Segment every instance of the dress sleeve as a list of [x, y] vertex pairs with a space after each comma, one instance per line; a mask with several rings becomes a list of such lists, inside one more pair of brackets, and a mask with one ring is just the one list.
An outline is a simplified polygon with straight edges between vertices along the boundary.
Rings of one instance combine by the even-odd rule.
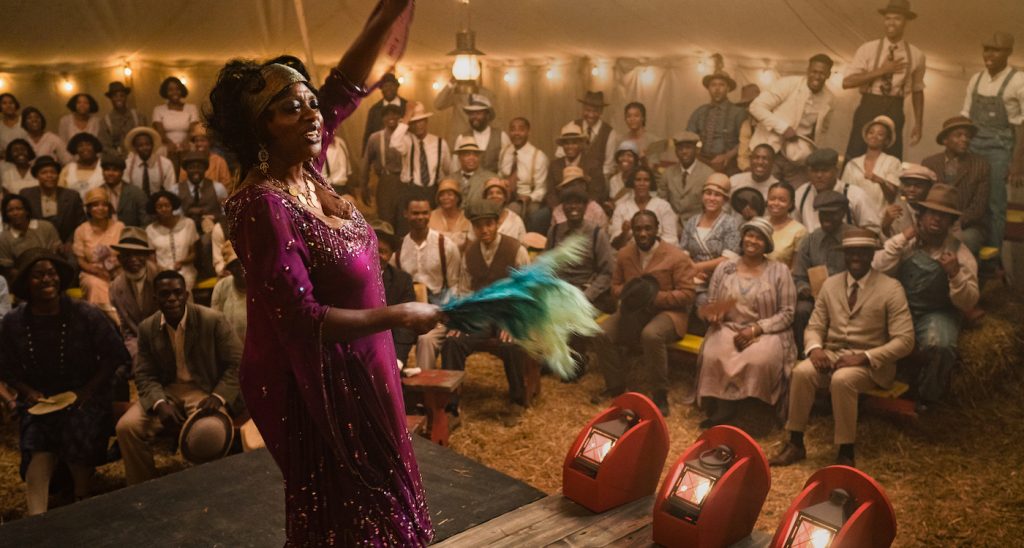
[[788, 268], [782, 263], [776, 262], [771, 270], [764, 273], [770, 277], [771, 284], [775, 285], [775, 293], [774, 314], [755, 322], [761, 329], [763, 333], [780, 333], [792, 328], [796, 302], [796, 291], [792, 276]]

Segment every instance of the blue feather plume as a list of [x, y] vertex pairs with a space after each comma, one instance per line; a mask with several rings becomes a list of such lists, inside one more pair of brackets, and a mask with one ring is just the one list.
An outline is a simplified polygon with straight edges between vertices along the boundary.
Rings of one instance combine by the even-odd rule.
[[595, 320], [598, 312], [579, 289], [555, 276], [561, 266], [583, 259], [588, 239], [578, 235], [566, 239], [557, 248], [542, 255], [532, 264], [513, 271], [510, 276], [470, 295], [455, 299], [442, 306], [449, 328], [469, 332], [485, 331], [495, 326], [509, 333], [531, 356], [545, 361], [552, 370], [563, 379], [571, 379], [575, 374], [574, 353], [568, 343], [572, 335], [593, 336], [601, 331]]

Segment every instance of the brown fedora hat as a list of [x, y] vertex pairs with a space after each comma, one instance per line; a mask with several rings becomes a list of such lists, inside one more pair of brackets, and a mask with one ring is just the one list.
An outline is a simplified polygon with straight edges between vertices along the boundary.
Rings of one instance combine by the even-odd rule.
[[227, 455], [231, 448], [234, 438], [234, 429], [231, 419], [224, 411], [217, 409], [201, 409], [194, 412], [184, 423], [179, 434], [179, 447], [182, 457], [194, 464], [200, 464], [219, 459]]
[[884, 15], [891, 13], [901, 14], [908, 20], [912, 20], [916, 18], [917, 14], [911, 10], [909, 0], [890, 0], [888, 5], [878, 10], [878, 13]]
[[709, 84], [714, 80], [722, 80], [726, 82], [730, 93], [736, 89], [737, 85], [736, 81], [725, 71], [718, 71], [711, 74], [709, 74], [703, 77], [702, 82], [703, 87], [708, 88]]
[[926, 199], [911, 205], [919, 209], [929, 209], [958, 216], [962, 215], [961, 211], [957, 208], [959, 204], [959, 194], [957, 189], [950, 185], [942, 183], [937, 183], [932, 186], [927, 195]]
[[584, 97], [578, 100], [580, 103], [591, 106], [602, 108], [609, 106], [609, 103], [605, 102], [603, 91], [587, 91]]
[[977, 134], [978, 128], [970, 119], [964, 116], [955, 116], [944, 121], [942, 128], [937, 135], [936, 140], [937, 144], [944, 145], [944, 140], [948, 133], [955, 129], [962, 128], [967, 128], [972, 138]]

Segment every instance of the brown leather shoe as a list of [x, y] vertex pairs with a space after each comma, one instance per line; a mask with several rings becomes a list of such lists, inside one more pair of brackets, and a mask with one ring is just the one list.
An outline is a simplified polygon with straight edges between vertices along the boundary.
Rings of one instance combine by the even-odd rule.
[[777, 467], [789, 466], [806, 458], [806, 452], [805, 448], [799, 447], [789, 442], [787, 442], [780, 452], [769, 460], [770, 466]]

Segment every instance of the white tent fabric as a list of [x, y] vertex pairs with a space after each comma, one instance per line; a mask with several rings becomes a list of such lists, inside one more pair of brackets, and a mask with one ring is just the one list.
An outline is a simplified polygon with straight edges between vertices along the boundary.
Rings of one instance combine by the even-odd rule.
[[[520, 114], [532, 119], [536, 143], [549, 150], [558, 127], [579, 111], [575, 99], [586, 89], [604, 89], [612, 104], [605, 118], [622, 128], [622, 105], [636, 99], [648, 105], [650, 130], [666, 137], [685, 125], [690, 112], [706, 99], [698, 69], [700, 58], [718, 51], [739, 83], [765, 83], [778, 76], [802, 72], [808, 57], [820, 51], [832, 55], [841, 71], [861, 42], [881, 35], [879, 8], [885, 0], [732, 0], [721, 2], [686, 0], [526, 0], [472, 0], [472, 24], [479, 48], [486, 52], [484, 82], [497, 96], [498, 125]], [[126, 61], [133, 67], [134, 102], [147, 114], [160, 100], [155, 91], [164, 75], [184, 75], [193, 93], [188, 100], [201, 103], [223, 61], [238, 56], [264, 58], [284, 53], [304, 55], [293, 3], [281, 0], [92, 0], [88, 2], [4, 1], [5, 32], [0, 34], [0, 91], [12, 91], [26, 104], [41, 107], [54, 127], [69, 93], [61, 86], [66, 78], [74, 88], [100, 96], [108, 81], [124, 78], [120, 70]], [[968, 77], [980, 68], [980, 42], [995, 30], [1024, 29], [1024, 4], [1019, 0], [984, 0], [975, 2], [913, 1], [920, 17], [909, 25], [908, 38], [929, 56], [923, 144], [909, 149], [907, 159], [916, 160], [935, 148], [933, 137], [943, 119], [958, 113]], [[407, 56], [398, 70], [405, 80], [402, 95], [431, 104], [436, 82], [446, 82], [447, 54], [463, 21], [458, 0], [419, 1]], [[310, 40], [318, 62], [326, 65], [341, 56], [375, 1], [303, 0]], [[843, 149], [858, 96], [855, 91], [841, 91], [839, 74], [829, 82], [838, 100], [831, 131], [823, 144]], [[346, 125], [343, 133], [358, 154], [365, 107]], [[447, 116], [435, 117], [433, 131], [444, 133]]]

